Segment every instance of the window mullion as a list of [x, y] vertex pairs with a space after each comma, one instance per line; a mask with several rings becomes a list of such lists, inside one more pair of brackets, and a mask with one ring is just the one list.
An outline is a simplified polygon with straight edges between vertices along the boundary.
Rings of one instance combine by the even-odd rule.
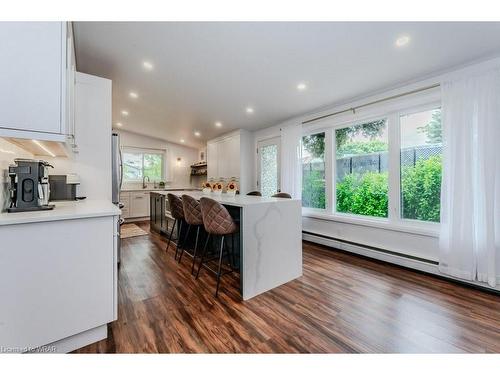
[[335, 185], [333, 177], [335, 172], [334, 152], [333, 131], [334, 130], [330, 129], [325, 132], [325, 180], [326, 184], [325, 188], [326, 202], [326, 207], [327, 212], [334, 212], [335, 202]]
[[388, 205], [389, 210], [388, 215], [389, 221], [396, 223], [400, 221], [400, 145], [400, 139], [399, 118], [398, 113], [393, 113], [388, 117], [389, 141], [388, 179], [389, 183], [388, 190], [389, 188]]

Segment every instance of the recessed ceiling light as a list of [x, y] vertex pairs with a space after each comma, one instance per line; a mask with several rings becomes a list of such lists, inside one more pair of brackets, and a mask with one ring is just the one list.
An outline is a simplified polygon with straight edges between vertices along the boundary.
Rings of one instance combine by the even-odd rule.
[[410, 40], [410, 37], [406, 35], [405, 35], [397, 38], [395, 44], [398, 47], [402, 47], [408, 44]]
[[251, 107], [247, 107], [246, 109], [246, 113], [251, 114], [253, 114], [254, 113], [254, 109]]
[[222, 123], [218, 121], [216, 123], [215, 121], [215, 126], [220, 128], [221, 126], [222, 128]]
[[138, 98], [138, 94], [135, 92], [130, 92], [129, 95], [130, 97], [136, 99]]
[[302, 91], [306, 89], [307, 87], [308, 86], [304, 83], [301, 83], [297, 84], [297, 90]]
[[180, 139], [180, 143], [185, 143], [185, 140], [184, 139]]
[[144, 69], [149, 71], [153, 70], [154, 67], [152, 63], [148, 61], [143, 61], [143, 63], [142, 64]]
[[124, 125], [120, 122], [118, 122], [117, 121], [116, 126], [121, 127]]
[[129, 114], [129, 112], [125, 110], [122, 110], [121, 113], [123, 116], [128, 116]]
[[201, 135], [199, 131], [195, 131], [194, 134], [195, 136], [199, 137]]

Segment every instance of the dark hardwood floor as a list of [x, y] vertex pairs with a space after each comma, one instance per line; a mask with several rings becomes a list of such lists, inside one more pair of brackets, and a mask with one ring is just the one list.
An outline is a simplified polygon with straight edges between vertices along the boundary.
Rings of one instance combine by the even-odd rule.
[[[184, 257], [181, 266], [173, 259], [173, 247], [165, 254], [165, 240], [156, 234], [123, 240], [122, 257], [119, 279], [119, 319], [108, 326], [108, 339], [88, 346], [77, 351], [81, 353], [141, 353], [146, 352], [159, 353], [366, 353], [409, 352], [413, 353], [500, 352], [500, 300], [499, 296], [398, 267], [341, 252], [333, 251], [312, 243], [304, 243], [304, 273], [303, 277], [248, 301], [240, 301], [237, 292], [238, 276], [225, 276], [218, 300], [213, 297], [215, 278], [205, 271], [197, 282], [190, 274], [190, 258]], [[144, 229], [148, 229], [148, 223], [140, 223]]]

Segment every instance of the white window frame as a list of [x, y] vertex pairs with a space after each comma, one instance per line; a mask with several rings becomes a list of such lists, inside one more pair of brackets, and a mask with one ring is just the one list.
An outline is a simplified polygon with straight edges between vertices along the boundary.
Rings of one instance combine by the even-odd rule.
[[[166, 176], [166, 166], [167, 162], [166, 157], [166, 150], [156, 149], [151, 149], [139, 148], [128, 146], [123, 146], [121, 150], [123, 155], [126, 153], [131, 154], [142, 155], [142, 174], [144, 177], [144, 154], [154, 154], [161, 155], [162, 159], [161, 177], [159, 181], [164, 181]], [[142, 182], [143, 179], [125, 179], [125, 175], [123, 183], [133, 183]]]
[[331, 173], [332, 169], [332, 129], [330, 128], [319, 128], [312, 131], [307, 132], [303, 132], [301, 140], [301, 147], [303, 147], [302, 142], [303, 137], [317, 134], [321, 133], [325, 133], [325, 150], [324, 159], [325, 165], [325, 208], [301, 207], [306, 210], [313, 212], [323, 213], [332, 211], [332, 196], [331, 194], [333, 186], [332, 175]]
[[[439, 92], [434, 91], [413, 96], [402, 98], [351, 113], [324, 120], [303, 129], [303, 135], [308, 135], [325, 132], [325, 179], [327, 175], [326, 199], [327, 204], [325, 209], [302, 208], [303, 216], [308, 217], [354, 224], [359, 225], [393, 230], [436, 237], [439, 235], [440, 223], [429, 222], [410, 219], [402, 219], [401, 214], [400, 179], [401, 171], [400, 166], [401, 132], [400, 116], [442, 107]], [[336, 212], [336, 189], [335, 176], [336, 156], [335, 130], [383, 118], [387, 118], [388, 146], [388, 218], [383, 218]]]

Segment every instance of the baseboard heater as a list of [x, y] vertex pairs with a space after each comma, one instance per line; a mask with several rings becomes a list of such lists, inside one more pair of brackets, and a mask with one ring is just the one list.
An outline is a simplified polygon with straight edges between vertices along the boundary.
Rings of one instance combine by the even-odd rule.
[[437, 266], [438, 262], [427, 259], [405, 254], [392, 251], [368, 245], [358, 243], [338, 238], [316, 233], [306, 231], [302, 231], [302, 233], [307, 235], [321, 238], [342, 243], [349, 245], [363, 248], [371, 250], [390, 255], [417, 261], [426, 263]]
[[431, 260], [388, 250], [376, 247], [321, 234], [306, 231], [302, 231], [303, 239], [308, 240], [308, 236], [311, 241], [336, 249], [330, 241], [337, 243], [341, 245], [345, 245], [344, 248], [337, 248], [337, 250], [345, 251], [357, 254], [366, 257], [394, 264], [420, 272], [432, 274], [436, 277], [469, 287], [498, 295], [500, 295], [500, 290], [496, 288], [492, 288], [476, 282], [472, 282], [461, 280], [456, 278], [441, 274], [438, 268], [438, 262]]

